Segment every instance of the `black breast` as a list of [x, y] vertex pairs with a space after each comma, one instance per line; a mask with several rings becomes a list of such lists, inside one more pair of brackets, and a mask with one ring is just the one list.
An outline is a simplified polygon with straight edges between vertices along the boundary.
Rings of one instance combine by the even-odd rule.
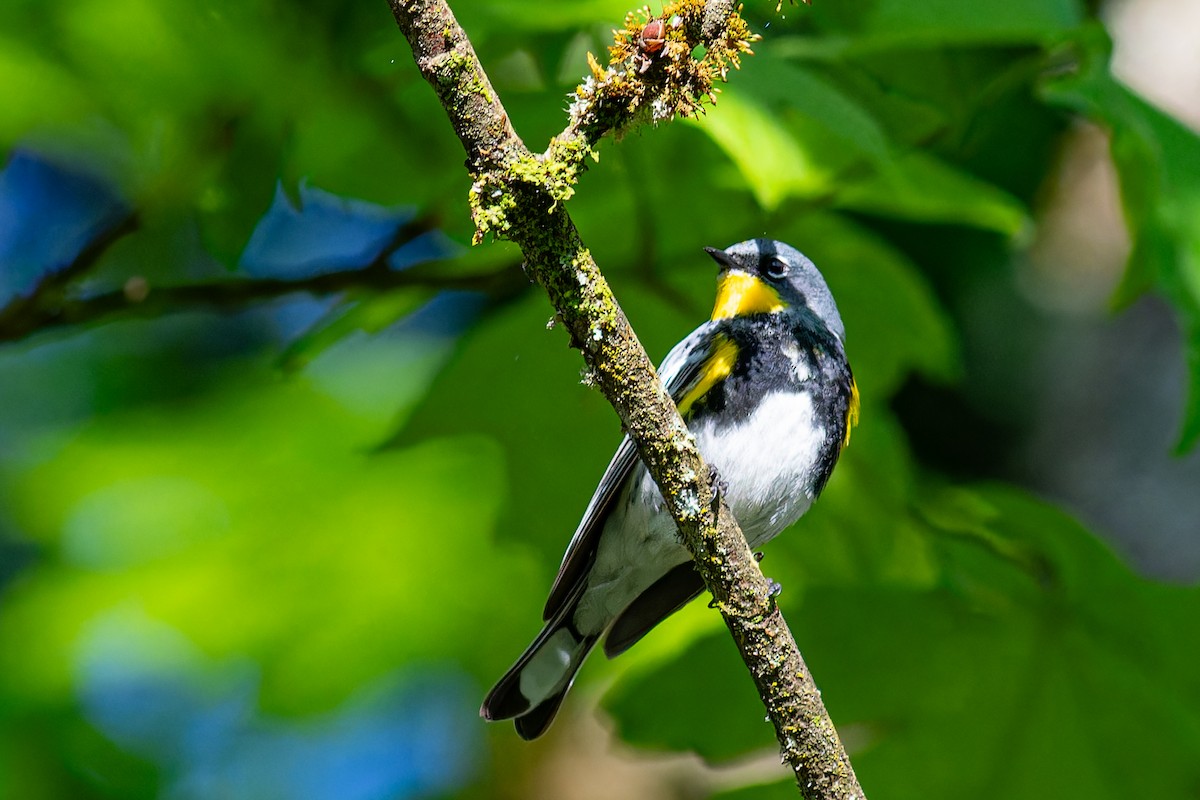
[[[822, 420], [826, 432], [815, 489], [821, 491], [836, 463], [845, 437], [851, 399], [853, 378], [841, 341], [811, 314], [774, 314], [724, 320], [720, 332], [737, 344], [738, 356], [729, 377], [717, 384], [691, 408], [689, 423], [714, 419], [720, 428], [747, 420], [765, 395], [777, 391], [804, 391], [811, 395], [816, 418]], [[801, 360], [806, 369], [797, 369], [795, 359]]]

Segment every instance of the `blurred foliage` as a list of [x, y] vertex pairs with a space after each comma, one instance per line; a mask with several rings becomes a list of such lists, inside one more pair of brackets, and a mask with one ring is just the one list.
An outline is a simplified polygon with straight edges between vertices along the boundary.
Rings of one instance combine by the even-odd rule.
[[[471, 238], [461, 151], [383, 3], [137, 0], [66, 4], [11, 0], [0, 7], [0, 150], [0, 306], [65, 294], [80, 300], [185, 286], [207, 299], [136, 318], [25, 336], [0, 348], [0, 797], [542, 797], [599, 676], [612, 679], [602, 704], [622, 741], [647, 751], [694, 751], [717, 763], [772, 750], [773, 738], [716, 616], [696, 603], [613, 665], [590, 664], [552, 735], [529, 746], [474, 719], [476, 701], [533, 634], [558, 557], [620, 433], [604, 398], [578, 384], [581, 362], [559, 331], [545, 332], [550, 306], [520, 279], [512, 246], [452, 247]], [[1169, 298], [1186, 330], [1193, 380], [1180, 446], [1200, 438], [1200, 139], [1108, 74], [1109, 39], [1092, 12], [1075, 0], [819, 0], [810, 8], [750, 2], [745, 14], [764, 37], [705, 117], [606, 141], [569, 208], [650, 353], [658, 357], [708, 313], [714, 282], [701, 248], [765, 234], [797, 244], [823, 269], [843, 311], [864, 419], [820, 503], [766, 554], [788, 616], [872, 797], [1186, 797], [1200, 787], [1200, 591], [1141, 579], [1068, 515], [1010, 485], [936, 473], [891, 401], [914, 376], [939, 387], [974, 380], [950, 300], [965, 287], [988, 287], [1029, 238], [1038, 199], [1064, 135], [1081, 116], [1109, 130], [1134, 247], [1119, 301], [1153, 289]], [[460, 0], [452, 3], [527, 143], [535, 150], [565, 124], [566, 96], [629, 8], [612, 0], [564, 0], [553, 4]], [[670, 790], [750, 799], [793, 796], [782, 771], [734, 787], [709, 778]], [[88, 239], [132, 209], [139, 229], [104, 250], [83, 275], [71, 270]], [[283, 283], [252, 303], [210, 289], [267, 278]], [[291, 291], [348, 271], [347, 288], [312, 298]], [[415, 241], [411, 210], [440, 225], [440, 239]], [[982, 475], [1004, 455], [973, 447]], [[1014, 327], [1012, 353], [1035, 346]]]

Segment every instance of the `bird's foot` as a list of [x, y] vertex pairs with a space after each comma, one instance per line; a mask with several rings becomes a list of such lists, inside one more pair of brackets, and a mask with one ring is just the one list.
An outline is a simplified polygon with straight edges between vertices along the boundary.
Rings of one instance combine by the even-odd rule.
[[768, 584], [767, 597], [771, 614], [778, 610], [778, 603], [777, 598], [782, 592], [782, 585], [778, 582], [768, 576], [766, 579]]
[[727, 482], [720, 478], [720, 474], [716, 467], [708, 464], [709, 476], [709, 485], [712, 497], [710, 508], [712, 512], [714, 519], [717, 517], [719, 508], [723, 497], [728, 491], [728, 486]]

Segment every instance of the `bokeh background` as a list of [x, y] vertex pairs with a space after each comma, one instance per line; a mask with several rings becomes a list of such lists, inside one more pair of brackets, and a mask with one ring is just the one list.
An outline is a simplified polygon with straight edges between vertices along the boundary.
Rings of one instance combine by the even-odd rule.
[[[383, 2], [228, 0], [5, 1], [0, 11], [0, 798], [371, 799], [413, 798], [793, 798], [750, 682], [715, 614], [695, 603], [616, 662], [590, 661], [550, 735], [530, 745], [476, 717], [481, 695], [532, 637], [562, 550], [620, 434], [615, 414], [580, 378], [582, 364], [508, 243], [471, 247], [462, 152]], [[748, 1], [745, 13], [763, 39], [705, 116], [607, 140], [569, 207], [649, 352], [657, 358], [709, 313], [715, 274], [701, 248], [766, 234], [798, 245], [822, 267], [840, 304], [863, 399], [862, 423], [819, 505], [768, 549], [764, 565], [872, 798], [1200, 797], [1200, 790], [1200, 186], [1200, 7], [1190, 0], [815, 0], [811, 7]], [[525, 141], [536, 151], [564, 124], [569, 94], [630, 9], [614, 0], [452, 2]]]

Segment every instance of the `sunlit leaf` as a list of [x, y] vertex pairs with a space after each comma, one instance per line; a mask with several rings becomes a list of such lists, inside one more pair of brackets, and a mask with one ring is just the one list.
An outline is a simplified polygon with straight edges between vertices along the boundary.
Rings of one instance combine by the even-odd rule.
[[740, 80], [722, 95], [716, 108], [697, 122], [737, 166], [761, 205], [770, 210], [776, 207], [787, 197], [812, 197], [832, 192], [837, 174], [866, 158], [877, 162], [888, 158], [888, 144], [880, 127], [867, 111], [815, 74], [780, 60], [762, 59], [747, 65]]
[[789, 196], [807, 197], [821, 194], [828, 190], [833, 176], [827, 167], [811, 153], [806, 151], [777, 116], [733, 92], [722, 94], [719, 111], [707, 115], [703, 122], [705, 132], [718, 143], [737, 167], [760, 205], [772, 210]]
[[913, 152], [897, 160], [868, 178], [848, 183], [837, 195], [836, 204], [840, 207], [917, 221], [958, 223], [992, 230], [1011, 236], [1019, 232], [1027, 223], [1026, 212], [1016, 200], [1002, 191], [936, 158], [920, 152]]
[[[320, 394], [294, 382], [271, 390], [260, 384], [246, 392], [214, 397], [184, 421], [151, 413], [121, 415], [75, 443], [57, 459], [7, 490], [23, 528], [49, 543], [63, 537], [64, 560], [59, 566], [29, 575], [21, 590], [8, 596], [0, 624], [4, 702], [61, 702], [69, 694], [71, 653], [83, 628], [104, 611], [132, 602], [175, 627], [208, 652], [258, 654], [271, 703], [292, 709], [321, 707], [361, 682], [415, 658], [447, 658], [461, 645], [471, 652], [494, 635], [476, 629], [480, 592], [493, 592], [530, 568], [520, 555], [500, 553], [489, 543], [502, 472], [495, 448], [482, 439], [439, 440], [408, 450], [370, 456], [362, 422]], [[454, 578], [430, 567], [429, 535], [456, 558]], [[38, 625], [37, 648], [16, 645], [30, 633]], [[514, 604], [532, 615], [537, 607], [532, 597], [526, 605]], [[115, 503], [125, 511], [114, 517], [103, 510]], [[119, 501], [122, 495], [139, 497], [137, 507]], [[499, 652], [489, 668], [498, 669], [506, 656]], [[494, 614], [487, 629], [499, 632]]]
[[734, 91], [755, 98], [760, 105], [785, 109], [819, 123], [871, 158], [883, 159], [888, 157], [890, 148], [885, 134], [871, 113], [818, 74], [785, 61], [765, 56], [747, 62], [738, 75]]
[[82, 89], [64, 68], [22, 44], [6, 38], [0, 40], [0, 86], [5, 87], [5, 101], [0, 107], [0, 147], [7, 148], [13, 146], [31, 129], [51, 121], [64, 125], [78, 122], [90, 105]]

